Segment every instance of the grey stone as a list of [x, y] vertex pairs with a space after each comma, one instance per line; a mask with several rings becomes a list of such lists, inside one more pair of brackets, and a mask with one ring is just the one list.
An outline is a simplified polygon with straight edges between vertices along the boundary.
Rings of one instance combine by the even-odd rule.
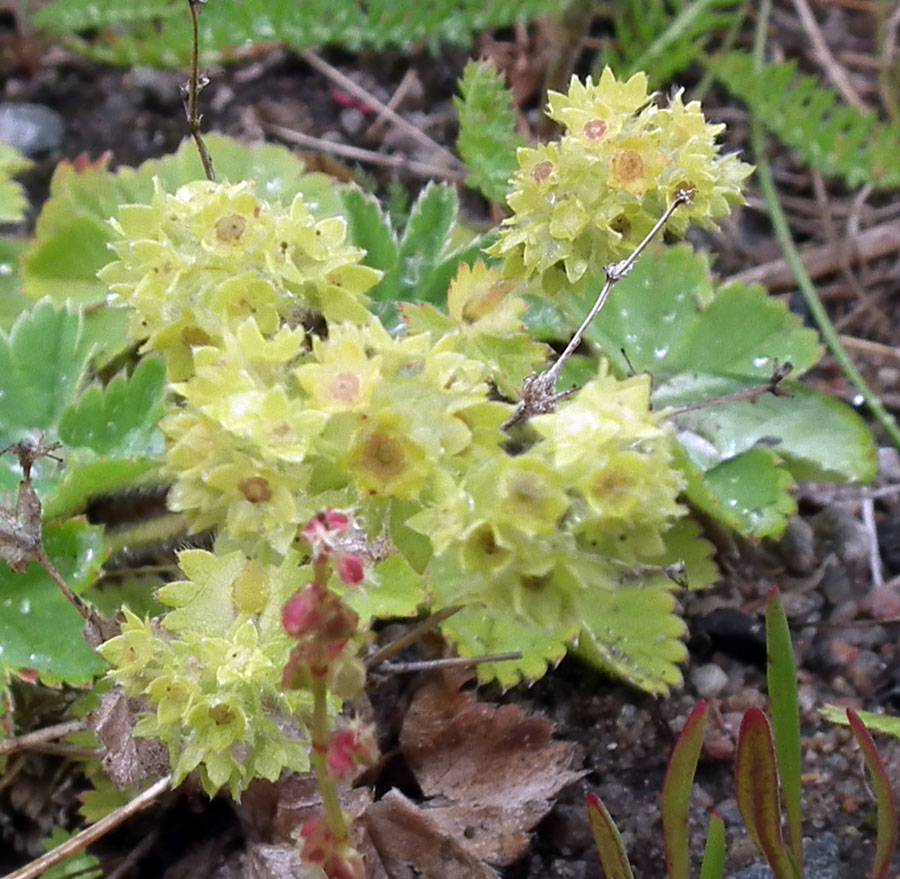
[[64, 133], [64, 124], [61, 116], [49, 107], [37, 104], [9, 102], [1, 102], [0, 107], [0, 140], [14, 147], [30, 158], [38, 158], [59, 149], [63, 143]]
[[[837, 879], [839, 863], [839, 839], [834, 833], [824, 832], [811, 840], [804, 853], [804, 879]], [[772, 879], [772, 872], [767, 865], [755, 864], [734, 874], [732, 879]]]

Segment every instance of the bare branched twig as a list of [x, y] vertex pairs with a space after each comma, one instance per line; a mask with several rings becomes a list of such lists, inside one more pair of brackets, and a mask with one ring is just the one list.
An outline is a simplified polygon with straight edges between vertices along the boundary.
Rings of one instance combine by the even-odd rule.
[[198, 112], [197, 104], [199, 94], [209, 81], [207, 77], [199, 73], [199, 12], [207, 0], [188, 0], [192, 22], [192, 46], [191, 69], [189, 82], [181, 90], [189, 130], [198, 150], [205, 175], [209, 181], [215, 181], [215, 175], [212, 160], [201, 134], [201, 124], [202, 116]]
[[692, 411], [719, 406], [729, 403], [747, 400], [754, 402], [766, 394], [771, 394], [775, 396], [786, 396], [790, 394], [781, 385], [783, 381], [793, 369], [793, 365], [789, 362], [782, 364], [776, 362], [771, 376], [768, 382], [728, 395], [704, 401], [700, 401], [673, 408], [666, 413], [669, 418]]
[[366, 666], [370, 669], [376, 667], [418, 641], [426, 634], [434, 629], [444, 621], [457, 613], [461, 610], [461, 606], [455, 605], [443, 609], [433, 614], [414, 626], [403, 635], [385, 645], [366, 661]]
[[571, 394], [572, 390], [557, 393], [556, 385], [560, 372], [581, 344], [585, 332], [604, 306], [615, 284], [628, 276], [637, 260], [663, 228], [676, 209], [681, 205], [690, 203], [692, 196], [688, 190], [678, 190], [672, 203], [630, 255], [624, 260], [606, 267], [606, 281], [591, 309], [557, 360], [543, 373], [533, 373], [523, 382], [522, 396], [513, 413], [501, 426], [503, 430], [508, 430], [534, 415], [552, 412], [560, 400]]

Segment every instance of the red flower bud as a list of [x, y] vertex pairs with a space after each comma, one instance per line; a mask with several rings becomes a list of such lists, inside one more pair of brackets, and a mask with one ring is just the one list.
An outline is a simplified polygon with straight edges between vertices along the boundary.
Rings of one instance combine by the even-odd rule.
[[348, 585], [357, 585], [362, 582], [365, 577], [365, 569], [363, 561], [361, 557], [357, 555], [345, 555], [340, 558], [337, 563], [337, 573], [342, 582]]
[[288, 600], [282, 611], [282, 621], [285, 631], [293, 637], [299, 638], [314, 631], [321, 621], [323, 603], [329, 593], [321, 586], [314, 583], [309, 583]]

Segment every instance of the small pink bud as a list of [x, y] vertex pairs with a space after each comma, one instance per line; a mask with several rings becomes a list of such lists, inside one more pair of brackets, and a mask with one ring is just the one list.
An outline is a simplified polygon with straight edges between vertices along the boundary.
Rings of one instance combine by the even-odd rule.
[[345, 555], [338, 560], [337, 567], [337, 573], [342, 582], [348, 585], [358, 585], [365, 579], [365, 569], [363, 561], [361, 557], [357, 555]]
[[329, 745], [326, 758], [326, 766], [330, 774], [341, 780], [348, 781], [352, 779], [354, 769], [359, 766], [367, 766], [373, 764], [378, 758], [379, 752], [372, 726], [355, 720], [334, 734]]
[[333, 852], [335, 840], [332, 831], [321, 816], [317, 816], [308, 820], [302, 827], [299, 834], [302, 844], [300, 855], [302, 862], [323, 865], [325, 861]]
[[321, 620], [322, 605], [327, 593], [323, 587], [314, 583], [310, 583], [288, 600], [282, 611], [282, 621], [285, 631], [293, 637], [298, 638], [308, 634], [318, 626]]
[[313, 552], [314, 557], [322, 557], [330, 555], [334, 549], [340, 535], [352, 527], [352, 521], [347, 514], [333, 509], [326, 509], [318, 514], [302, 529], [301, 536]]

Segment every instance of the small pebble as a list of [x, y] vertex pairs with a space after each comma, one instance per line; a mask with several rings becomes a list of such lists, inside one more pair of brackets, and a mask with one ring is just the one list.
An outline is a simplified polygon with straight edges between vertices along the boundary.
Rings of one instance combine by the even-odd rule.
[[862, 695], [868, 695], [873, 691], [875, 680], [882, 670], [883, 662], [877, 654], [870, 650], [861, 650], [853, 663], [845, 672], [845, 677]]
[[859, 602], [859, 610], [874, 619], [881, 620], [900, 617], [900, 594], [892, 588], [872, 588]]
[[778, 545], [779, 553], [790, 571], [796, 574], [805, 575], [812, 573], [816, 566], [817, 562], [814, 544], [814, 530], [811, 524], [801, 517], [792, 517], [788, 522], [785, 532]]
[[869, 553], [869, 534], [862, 522], [846, 508], [841, 506], [829, 506], [813, 517], [811, 521], [821, 544], [819, 554], [822, 558], [829, 552], [833, 552], [841, 559], [848, 562], [855, 561], [867, 561]]
[[702, 699], [709, 699], [717, 697], [724, 689], [728, 682], [728, 676], [722, 668], [714, 663], [708, 663], [695, 668], [690, 674], [690, 680], [698, 696]]
[[29, 158], [37, 158], [57, 150], [61, 147], [64, 137], [64, 126], [62, 118], [57, 112], [46, 106], [28, 103], [2, 102], [0, 106], [0, 140], [17, 149]]
[[900, 452], [892, 446], [888, 447], [880, 447], [878, 450], [879, 474], [885, 481], [892, 482], [900, 482]]
[[366, 117], [361, 111], [355, 108], [346, 108], [340, 111], [339, 118], [341, 126], [348, 134], [353, 135], [358, 134], [366, 122]]

